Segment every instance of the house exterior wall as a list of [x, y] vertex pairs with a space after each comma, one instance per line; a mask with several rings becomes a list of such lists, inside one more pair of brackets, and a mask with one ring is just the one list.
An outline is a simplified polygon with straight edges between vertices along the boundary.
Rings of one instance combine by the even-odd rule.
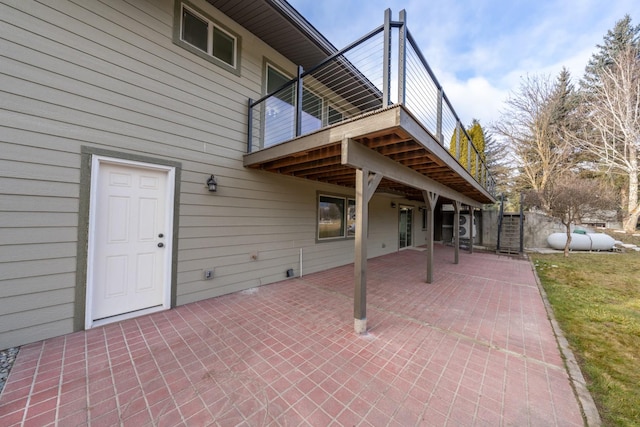
[[[22, 0], [1, 0], [0, 44], [3, 54], [0, 78], [0, 221], [0, 349], [68, 333], [81, 328], [86, 266], [87, 187], [90, 171], [82, 170], [85, 153], [103, 149], [121, 158], [140, 157], [179, 166], [174, 271], [174, 302], [178, 305], [283, 280], [288, 268], [299, 274], [299, 255], [302, 248], [304, 275], [353, 261], [353, 239], [317, 243], [316, 234], [318, 191], [353, 197], [353, 190], [245, 169], [241, 159], [246, 150], [246, 99], [262, 96], [265, 60], [293, 73], [296, 66], [203, 0], [190, 2], [242, 37], [240, 75], [229, 72], [172, 43], [174, 0], [54, 1], [47, 4]], [[371, 200], [370, 257], [397, 251], [397, 210], [390, 207], [391, 198], [376, 196]], [[425, 242], [418, 209], [414, 211], [415, 244]], [[204, 184], [211, 173], [217, 177], [219, 191], [210, 194]], [[203, 280], [204, 269], [215, 269], [213, 280]]]

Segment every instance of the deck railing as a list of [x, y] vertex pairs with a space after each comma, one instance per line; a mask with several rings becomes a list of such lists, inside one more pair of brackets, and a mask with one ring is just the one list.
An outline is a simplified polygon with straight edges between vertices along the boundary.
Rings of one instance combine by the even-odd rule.
[[403, 104], [441, 145], [447, 148], [453, 156], [489, 193], [494, 194], [495, 182], [487, 168], [484, 156], [472, 143], [462, 144], [462, 137], [471, 140], [444, 91], [407, 28], [404, 10], [400, 14], [399, 21], [391, 21], [391, 11], [386, 10], [384, 24], [327, 58], [322, 62], [309, 70], [298, 69], [297, 75], [285, 84], [258, 100], [248, 100], [248, 152], [260, 150], [339, 123], [357, 118], [367, 113], [397, 104]]

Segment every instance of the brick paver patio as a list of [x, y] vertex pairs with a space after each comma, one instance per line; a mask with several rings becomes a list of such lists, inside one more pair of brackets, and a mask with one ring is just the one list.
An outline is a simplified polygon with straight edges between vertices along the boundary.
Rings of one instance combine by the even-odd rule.
[[368, 334], [359, 336], [353, 333], [353, 265], [346, 266], [230, 295], [181, 306], [171, 310], [23, 346], [0, 398], [0, 425], [67, 426], [155, 425], [284, 426], [401, 426], [478, 425], [583, 426], [582, 414], [565, 368], [529, 262], [487, 253], [461, 253], [460, 264], [453, 266], [453, 248], [436, 245], [433, 284], [425, 284], [425, 252], [408, 250], [368, 261]]

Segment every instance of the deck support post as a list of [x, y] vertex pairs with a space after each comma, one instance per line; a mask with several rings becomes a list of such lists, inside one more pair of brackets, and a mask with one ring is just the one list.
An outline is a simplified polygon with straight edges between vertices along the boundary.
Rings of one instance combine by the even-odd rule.
[[469, 228], [469, 253], [472, 254], [473, 252], [474, 232], [473, 234], [475, 218], [474, 217], [474, 212], [475, 208], [473, 206], [469, 206], [470, 221]]
[[433, 283], [433, 252], [434, 230], [434, 213], [438, 198], [438, 194], [430, 191], [422, 190], [423, 196], [426, 205], [427, 213], [427, 250], [426, 252], [427, 260], [426, 283]]
[[355, 280], [354, 293], [354, 329], [357, 334], [365, 334], [367, 329], [366, 306], [367, 245], [368, 215], [368, 204], [383, 176], [378, 173], [372, 173], [366, 168], [356, 169], [356, 200], [355, 207], [356, 211], [354, 273]]
[[454, 264], [459, 264], [459, 259], [460, 237], [460, 218], [461, 202], [455, 200], [453, 201], [454, 213], [453, 233], [454, 247]]

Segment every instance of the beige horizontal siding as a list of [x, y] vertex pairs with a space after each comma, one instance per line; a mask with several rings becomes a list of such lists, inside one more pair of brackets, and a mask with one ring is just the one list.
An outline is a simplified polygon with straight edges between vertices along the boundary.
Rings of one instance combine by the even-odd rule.
[[[245, 169], [241, 159], [246, 150], [247, 99], [261, 97], [264, 59], [292, 73], [296, 66], [203, 0], [191, 1], [242, 37], [241, 76], [234, 75], [172, 43], [173, 0], [49, 1], [0, 0], [0, 50], [3, 56], [0, 74], [0, 308], [0, 349], [73, 331], [77, 259], [77, 246], [81, 182], [81, 150], [83, 146], [181, 163], [177, 283], [178, 305], [283, 280], [288, 268], [299, 274], [299, 252], [303, 250], [304, 274], [352, 262], [353, 239], [316, 243], [316, 191], [353, 197], [353, 190]], [[372, 254], [379, 254], [395, 250], [397, 237], [397, 213], [388, 208], [388, 199], [372, 203]], [[209, 193], [204, 185], [209, 174], [215, 174], [220, 187], [216, 193]], [[214, 280], [203, 280], [203, 269], [215, 268]]]
[[63, 289], [66, 287], [74, 288], [75, 272], [68, 272], [57, 274], [48, 274], [44, 277], [32, 276], [29, 277], [5, 280], [0, 287], [0, 297], [6, 297], [33, 294], [48, 291], [52, 289]]

